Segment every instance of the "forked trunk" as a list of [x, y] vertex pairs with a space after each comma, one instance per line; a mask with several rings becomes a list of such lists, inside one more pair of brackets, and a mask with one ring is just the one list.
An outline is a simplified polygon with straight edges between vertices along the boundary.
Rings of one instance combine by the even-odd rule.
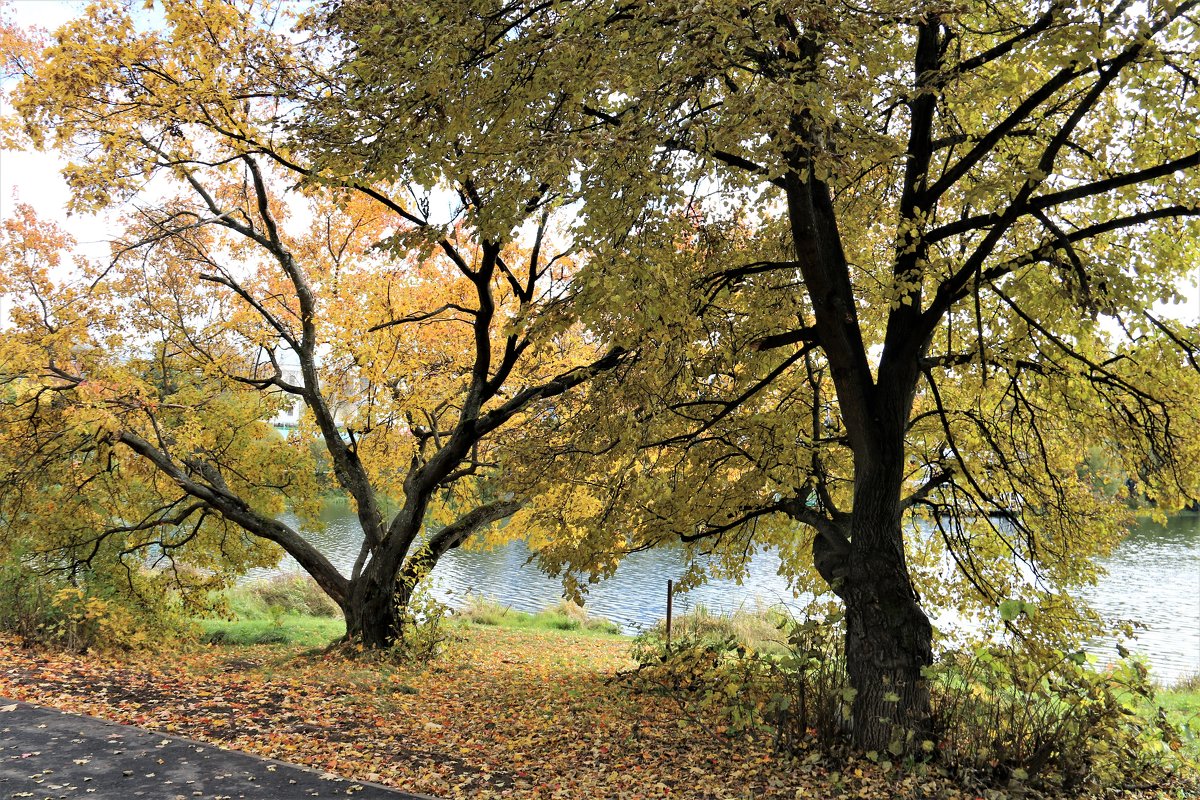
[[401, 605], [392, 582], [385, 579], [381, 580], [367, 572], [352, 584], [343, 610], [346, 624], [346, 641], [360, 643], [366, 650], [392, 647], [401, 636]]

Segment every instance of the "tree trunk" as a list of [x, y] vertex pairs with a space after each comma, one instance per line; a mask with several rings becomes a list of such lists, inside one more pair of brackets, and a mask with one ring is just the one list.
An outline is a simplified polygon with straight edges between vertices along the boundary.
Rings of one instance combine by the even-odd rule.
[[378, 649], [392, 647], [401, 637], [401, 599], [397, 595], [393, 579], [378, 575], [371, 569], [352, 584], [343, 610], [346, 626], [346, 640], [359, 643], [366, 649]]
[[929, 735], [931, 711], [928, 684], [922, 670], [932, 663], [932, 628], [912, 586], [904, 553], [898, 482], [887, 480], [886, 473], [893, 471], [886, 467], [856, 475], [855, 504], [853, 514], [849, 574], [841, 592], [846, 608], [846, 659], [851, 685], [856, 691], [853, 707], [853, 731], [855, 744], [866, 751], [909, 751]]
[[[407, 548], [417, 537], [399, 525], [388, 536], [398, 545], [381, 547], [358, 579], [351, 582], [343, 608], [347, 629], [346, 640], [360, 642], [365, 649], [387, 648], [404, 639], [408, 605], [420, 583], [425, 580], [445, 553], [457, 547], [482, 526], [509, 516], [521, 507], [519, 501], [505, 500], [478, 506], [434, 534], [405, 560]], [[421, 519], [419, 514], [411, 513], [407, 519]]]

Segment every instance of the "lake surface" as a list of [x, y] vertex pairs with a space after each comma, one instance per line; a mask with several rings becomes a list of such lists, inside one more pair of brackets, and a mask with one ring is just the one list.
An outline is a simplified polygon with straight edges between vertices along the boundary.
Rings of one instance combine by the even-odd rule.
[[[1109, 573], [1098, 585], [1083, 592], [1096, 609], [1110, 619], [1133, 619], [1145, 625], [1131, 648], [1149, 658], [1156, 678], [1168, 682], [1183, 676], [1200, 673], [1200, 517], [1189, 515], [1176, 518], [1163, 527], [1149, 522], [1140, 526], [1102, 563]], [[536, 612], [557, 603], [562, 595], [561, 584], [527, 563], [530, 553], [519, 540], [493, 551], [450, 551], [432, 572], [434, 595], [453, 607], [469, 593], [487, 596], [520, 611]], [[585, 603], [591, 614], [610, 618], [631, 634], [650, 626], [665, 616], [666, 581], [680, 578], [681, 562], [677, 552], [668, 548], [632, 554], [623, 561], [613, 578], [592, 586]], [[675, 607], [681, 612], [701, 603], [712, 611], [728, 612], [757, 605], [804, 605], [793, 596], [786, 580], [778, 574], [779, 560], [772, 552], [755, 554], [744, 581], [714, 580], [690, 592], [675, 595]], [[347, 575], [362, 541], [356, 517], [334, 504], [323, 513], [326, 530], [309, 537]], [[1115, 652], [1113, 643], [1097, 643], [1094, 649], [1102, 656]], [[298, 567], [287, 558], [279, 570], [294, 570]]]
[[[1164, 527], [1147, 521], [1138, 527], [1119, 545], [1111, 556], [1100, 561], [1108, 573], [1097, 585], [1082, 592], [1095, 608], [1108, 618], [1133, 620], [1146, 626], [1137, 636], [1132, 649], [1147, 656], [1157, 677], [1167, 682], [1186, 676], [1200, 674], [1200, 516], [1190, 514], [1172, 519]], [[1104, 651], [1116, 651], [1109, 645]]]

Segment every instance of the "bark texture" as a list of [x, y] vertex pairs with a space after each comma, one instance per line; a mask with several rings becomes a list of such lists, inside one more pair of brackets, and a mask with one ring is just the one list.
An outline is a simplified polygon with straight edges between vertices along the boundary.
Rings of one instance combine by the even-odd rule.
[[846, 656], [851, 686], [857, 691], [853, 704], [854, 743], [865, 750], [909, 749], [928, 734], [931, 714], [929, 690], [923, 670], [932, 663], [932, 629], [913, 588], [906, 563], [898, 492], [891, 491], [878, 472], [870, 471], [857, 479], [851, 558], [842, 595], [846, 608]]

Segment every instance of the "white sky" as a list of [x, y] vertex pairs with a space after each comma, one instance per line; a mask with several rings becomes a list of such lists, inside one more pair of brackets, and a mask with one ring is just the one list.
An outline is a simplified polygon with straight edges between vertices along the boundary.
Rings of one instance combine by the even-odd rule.
[[[104, 258], [108, 253], [108, 241], [113, 237], [103, 220], [89, 216], [67, 216], [65, 209], [69, 198], [69, 189], [59, 173], [65, 161], [55, 154], [26, 151], [0, 150], [0, 219], [6, 219], [19, 202], [32, 206], [42, 218], [57, 222], [77, 240], [80, 254]], [[87, 4], [81, 0], [10, 0], [1, 7], [5, 18], [26, 26], [36, 26], [52, 30], [81, 13]]]

